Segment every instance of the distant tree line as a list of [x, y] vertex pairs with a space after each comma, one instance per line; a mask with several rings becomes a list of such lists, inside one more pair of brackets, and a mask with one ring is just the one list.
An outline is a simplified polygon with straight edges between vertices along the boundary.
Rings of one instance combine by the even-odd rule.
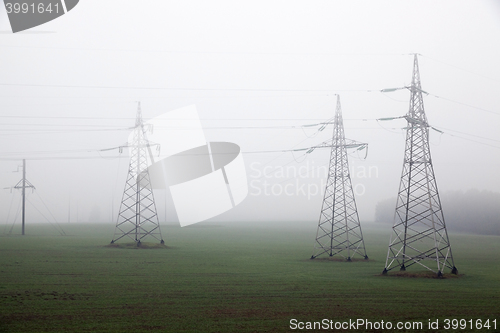
[[[473, 189], [465, 192], [461, 191], [451, 191], [440, 193], [441, 201], [446, 224], [448, 230], [468, 233], [494, 235], [500, 235], [500, 193], [488, 191], [481, 191]], [[376, 207], [375, 218], [375, 222], [393, 224], [394, 214], [396, 203], [396, 198], [391, 198], [379, 202]]]

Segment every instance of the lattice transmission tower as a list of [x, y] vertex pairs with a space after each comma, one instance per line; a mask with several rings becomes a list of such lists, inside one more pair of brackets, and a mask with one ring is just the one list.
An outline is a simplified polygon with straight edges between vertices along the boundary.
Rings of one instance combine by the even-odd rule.
[[338, 95], [335, 115], [333, 137], [331, 141], [323, 144], [323, 147], [331, 147], [331, 151], [328, 176], [318, 226], [312, 259], [324, 254], [331, 256], [340, 255], [349, 262], [356, 255], [362, 256], [364, 259], [368, 259], [366, 252], [360, 223], [349, 171], [347, 152], [347, 148], [356, 148], [360, 150], [367, 148], [367, 144], [345, 139], [340, 99]]
[[402, 271], [416, 264], [420, 265], [442, 277], [444, 267], [450, 268], [452, 273], [457, 274], [457, 268], [455, 267], [433, 168], [429, 143], [429, 126], [424, 108], [421, 86], [417, 55], [415, 53], [412, 82], [410, 87], [406, 87], [411, 93], [409, 111], [404, 117], [407, 121], [407, 131], [403, 167], [397, 201], [392, 235], [390, 240], [386, 262], [383, 274], [396, 268]]
[[153, 162], [153, 157], [151, 151], [151, 144], [146, 137], [147, 129], [143, 122], [141, 108], [139, 102], [132, 139], [128, 145], [130, 149], [130, 160], [127, 178], [118, 216], [112, 243], [126, 237], [134, 241], [139, 246], [144, 238], [150, 236], [164, 244], [164, 241], [162, 237], [156, 207], [148, 169], [148, 157]]

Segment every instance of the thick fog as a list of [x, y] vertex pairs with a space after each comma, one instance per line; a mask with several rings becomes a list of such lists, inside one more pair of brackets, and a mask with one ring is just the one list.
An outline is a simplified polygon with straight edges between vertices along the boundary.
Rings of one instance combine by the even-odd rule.
[[[217, 221], [318, 221], [330, 153], [329, 149], [317, 149], [310, 153], [289, 150], [311, 147], [331, 138], [333, 127], [310, 126], [334, 117], [336, 94], [340, 95], [346, 137], [369, 145], [368, 152], [349, 150], [351, 174], [361, 221], [374, 221], [377, 203], [396, 197], [402, 169], [406, 120], [380, 121], [376, 119], [405, 115], [409, 106], [409, 91], [405, 89], [384, 93], [379, 90], [406, 86], [411, 83], [414, 53], [419, 53], [420, 72], [426, 113], [430, 124], [440, 131], [430, 132], [431, 154], [440, 193], [473, 190], [499, 193], [500, 131], [500, 2], [493, 1], [172, 1], [86, 0], [58, 19], [25, 32], [12, 34], [4, 7], [0, 9], [0, 188], [0, 218], [2, 230], [19, 223], [20, 191], [13, 188], [23, 176], [18, 167], [26, 159], [27, 178], [37, 189], [28, 191], [27, 223], [54, 221], [114, 223], [124, 187], [129, 162], [127, 150], [104, 150], [124, 145], [134, 124], [138, 100], [146, 120], [187, 105], [196, 105], [207, 141], [226, 141], [238, 144], [243, 152], [249, 188], [248, 196], [240, 205], [210, 220]], [[177, 224], [177, 217], [169, 192], [154, 190], [161, 223]], [[445, 215], [457, 206], [444, 203]]]
[[[479, 234], [494, 235], [500, 235], [500, 193], [488, 191], [480, 191], [473, 189], [466, 191], [448, 191], [440, 194], [440, 198], [448, 230]], [[384, 200], [377, 203], [375, 214], [375, 222], [382, 223], [392, 223], [394, 219], [394, 213], [396, 202], [396, 197]]]

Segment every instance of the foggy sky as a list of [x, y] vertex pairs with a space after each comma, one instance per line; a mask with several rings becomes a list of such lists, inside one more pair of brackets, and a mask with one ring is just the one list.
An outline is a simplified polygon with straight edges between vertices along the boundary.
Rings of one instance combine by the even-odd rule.
[[[250, 186], [248, 199], [234, 209], [212, 219], [252, 221], [317, 220], [322, 201], [329, 149], [317, 150], [305, 157], [302, 153], [255, 153], [263, 151], [310, 147], [332, 137], [332, 126], [318, 133], [315, 128], [293, 129], [282, 126], [313, 124], [334, 117], [336, 93], [341, 97], [346, 137], [369, 144], [368, 157], [362, 152], [349, 154], [353, 183], [358, 190], [356, 198], [361, 221], [373, 221], [377, 201], [396, 196], [403, 160], [405, 120], [377, 122], [376, 118], [402, 116], [409, 110], [409, 91], [381, 93], [380, 89], [406, 86], [411, 83], [413, 53], [418, 53], [423, 90], [431, 94], [423, 98], [429, 123], [445, 133], [431, 131], [431, 150], [439, 191], [478, 189], [499, 192], [500, 115], [500, 3], [495, 1], [174, 1], [82, 0], [71, 12], [56, 20], [22, 33], [10, 34], [4, 7], [0, 11], [0, 188], [15, 186], [22, 173], [13, 173], [23, 158], [28, 159], [27, 178], [38, 189], [29, 197], [36, 209], [28, 205], [28, 223], [45, 221], [36, 208], [46, 215], [40, 197], [58, 220], [111, 222], [115, 220], [126, 176], [128, 162], [127, 153], [95, 151], [124, 144], [134, 123], [137, 101], [141, 101], [144, 118], [148, 119], [183, 106], [196, 104], [208, 141], [227, 141], [237, 143], [243, 151]], [[11, 224], [19, 203], [19, 192], [0, 191], [0, 221]], [[155, 190], [160, 221], [177, 222], [169, 194]], [[265, 183], [278, 189], [290, 183], [295, 195], [264, 195]], [[301, 170], [309, 173], [296, 175]]]

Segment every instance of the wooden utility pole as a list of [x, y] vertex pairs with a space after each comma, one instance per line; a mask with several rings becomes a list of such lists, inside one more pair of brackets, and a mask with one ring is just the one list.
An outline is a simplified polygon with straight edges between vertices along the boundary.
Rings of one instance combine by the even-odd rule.
[[26, 178], [26, 161], [27, 160], [23, 159], [23, 176], [22, 180], [13, 188], [19, 189], [22, 189], [22, 235], [25, 235], [25, 218], [26, 188], [30, 188], [35, 189], [35, 188]]

